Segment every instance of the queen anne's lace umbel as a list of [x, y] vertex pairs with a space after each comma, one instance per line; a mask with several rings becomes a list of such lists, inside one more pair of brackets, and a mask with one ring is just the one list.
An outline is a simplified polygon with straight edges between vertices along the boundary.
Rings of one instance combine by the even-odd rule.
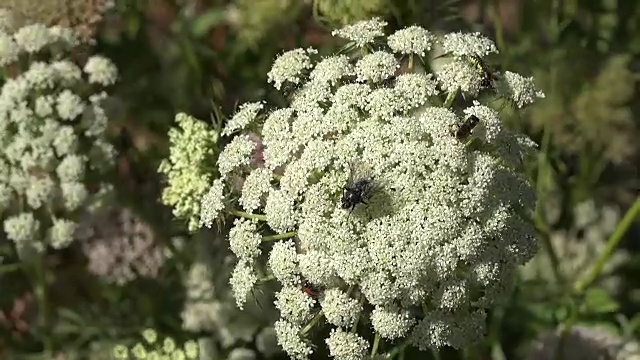
[[[405, 339], [420, 349], [467, 345], [482, 337], [487, 309], [503, 299], [510, 289], [514, 270], [532, 257], [537, 250], [533, 227], [526, 219], [534, 207], [535, 195], [521, 172], [523, 158], [535, 149], [532, 141], [503, 127], [497, 111], [476, 101], [455, 109], [452, 101], [460, 91], [474, 95], [486, 81], [478, 63], [469, 61], [496, 51], [493, 41], [478, 34], [453, 34], [440, 38], [415, 26], [392, 35], [388, 41], [372, 42], [383, 35], [383, 21], [371, 20], [334, 32], [361, 47], [360, 56], [319, 58], [316, 51], [299, 49], [279, 56], [269, 76], [277, 89], [290, 81], [295, 89], [290, 108], [266, 110], [266, 105], [252, 120], [261, 136], [262, 148], [252, 144], [242, 131], [229, 144], [218, 161], [226, 185], [224, 198], [210, 197], [214, 204], [202, 203], [202, 209], [219, 209], [260, 222], [256, 227], [237, 221], [231, 245], [237, 249], [237, 233], [250, 240], [249, 230], [261, 231], [262, 243], [276, 241], [268, 257], [268, 269], [284, 286], [276, 298], [283, 317], [275, 326], [280, 345], [293, 359], [307, 359], [313, 348], [305, 339], [310, 327], [323, 317], [335, 327], [326, 342], [330, 354], [337, 359], [359, 359], [369, 352], [371, 339], [356, 330], [372, 327], [381, 339]], [[232, 280], [238, 306], [244, 304], [258, 273], [254, 251], [236, 251], [239, 266]], [[443, 44], [454, 64], [443, 74], [430, 74], [416, 61], [406, 62], [407, 56], [415, 58], [430, 50], [431, 42]], [[493, 86], [490, 90], [520, 107], [531, 102], [531, 94], [541, 95], [530, 82], [518, 83], [531, 89], [517, 89], [512, 86]], [[343, 191], [359, 179], [370, 179], [371, 191], [352, 210], [343, 205]], [[265, 166], [249, 161], [258, 147], [265, 159]], [[472, 115], [478, 124], [465, 130], [465, 122]], [[238, 177], [247, 179], [242, 187], [233, 182]], [[204, 224], [211, 223], [212, 213], [206, 211]]]
[[0, 8], [0, 66], [6, 75], [0, 89], [0, 209], [4, 219], [3, 229], [8, 239], [13, 241], [21, 256], [50, 247], [61, 249], [69, 246], [74, 239], [78, 226], [78, 213], [100, 202], [109, 189], [106, 183], [99, 181], [106, 170], [114, 164], [115, 150], [107, 140], [106, 132], [108, 121], [104, 101], [108, 96], [106, 87], [115, 84], [119, 73], [111, 60], [99, 55], [90, 56], [84, 65], [77, 63], [75, 57], [76, 47], [79, 42], [75, 31], [57, 26], [48, 27], [37, 23], [16, 28], [8, 22], [12, 12]]

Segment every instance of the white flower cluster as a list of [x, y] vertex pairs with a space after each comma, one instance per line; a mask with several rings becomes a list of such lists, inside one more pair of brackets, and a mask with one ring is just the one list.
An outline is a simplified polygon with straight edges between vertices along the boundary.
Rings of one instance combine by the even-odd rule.
[[[176, 217], [188, 219], [188, 230], [196, 230], [204, 221], [199, 218], [201, 214], [201, 202], [202, 198], [210, 187], [211, 174], [208, 172], [207, 160], [214, 155], [215, 144], [217, 140], [216, 133], [208, 129], [204, 123], [182, 113], [176, 115], [175, 120], [180, 129], [174, 128], [169, 131], [170, 151], [169, 158], [162, 161], [158, 171], [166, 175], [168, 186], [163, 189], [162, 196], [162, 202], [173, 207], [173, 213]], [[212, 207], [211, 203], [216, 197], [216, 192], [220, 193], [218, 200], [222, 195], [223, 187], [217, 186], [218, 191], [209, 191], [209, 196], [211, 200], [205, 209], [214, 209], [219, 212], [222, 208]], [[211, 221], [203, 223], [211, 227]]]
[[119, 284], [124, 284], [137, 278], [156, 278], [166, 260], [165, 251], [152, 227], [131, 210], [127, 208], [113, 206], [107, 210], [88, 212], [80, 219], [78, 230], [75, 235], [78, 240], [82, 242], [82, 249], [88, 261], [87, 267], [90, 272], [107, 281]]
[[91, 57], [82, 69], [68, 56], [78, 43], [72, 30], [33, 23], [12, 31], [10, 26], [0, 26], [0, 66], [11, 66], [13, 76], [6, 79], [0, 91], [0, 210], [3, 214], [5, 234], [20, 248], [42, 249], [47, 246], [63, 249], [72, 242], [77, 227], [75, 214], [92, 200], [103, 184], [87, 182], [114, 163], [114, 150], [104, 137], [108, 119], [102, 104], [107, 95], [101, 88], [113, 84], [117, 78], [117, 71], [114, 64], [106, 58], [98, 56]]
[[[516, 267], [528, 261], [537, 250], [533, 226], [526, 220], [535, 205], [535, 194], [521, 172], [523, 158], [535, 149], [532, 141], [503, 127], [497, 111], [476, 102], [458, 110], [444, 100], [455, 96], [459, 89], [484, 82], [482, 69], [469, 59], [495, 51], [494, 42], [477, 34], [468, 35], [454, 34], [440, 38], [417, 26], [398, 31], [389, 37], [388, 45], [372, 43], [375, 38], [383, 36], [384, 23], [376, 19], [333, 32], [363, 47], [360, 56], [315, 59], [316, 51], [297, 49], [279, 56], [269, 76], [277, 89], [288, 82], [296, 85], [289, 107], [258, 114], [254, 104], [244, 107], [259, 130], [263, 146], [264, 166], [250, 161], [257, 147], [255, 140], [240, 132], [222, 152], [217, 163], [225, 186], [215, 185], [215, 194], [202, 199], [206, 223], [221, 215], [223, 200], [230, 212], [248, 220], [236, 221], [230, 236], [231, 246], [239, 259], [231, 280], [237, 303], [242, 307], [260, 275], [255, 257], [266, 248], [258, 243], [277, 242], [269, 250], [268, 270], [284, 286], [275, 299], [282, 318], [274, 325], [279, 343], [292, 359], [307, 359], [313, 350], [305, 336], [323, 317], [333, 328], [325, 343], [334, 359], [364, 359], [371, 344], [358, 330], [367, 328], [367, 318], [379, 338], [390, 340], [406, 339], [417, 348], [462, 347], [482, 338], [487, 310], [508, 295]], [[403, 68], [400, 61], [429, 51], [433, 42], [441, 42], [458, 64], [467, 61], [465, 68], [449, 70], [464, 73], [442, 79], [441, 74], [428, 74], [413, 61]], [[247, 178], [238, 195], [231, 181], [238, 178]], [[233, 120], [230, 129], [241, 129], [249, 120]], [[511, 92], [506, 95], [515, 103], [529, 102]]]

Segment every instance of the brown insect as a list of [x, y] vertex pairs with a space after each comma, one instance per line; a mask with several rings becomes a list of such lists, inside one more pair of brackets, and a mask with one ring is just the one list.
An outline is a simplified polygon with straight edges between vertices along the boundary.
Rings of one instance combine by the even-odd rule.
[[458, 140], [462, 140], [466, 138], [470, 135], [472, 131], [479, 122], [479, 118], [474, 115], [471, 115], [465, 119], [465, 121], [460, 124], [456, 124], [452, 126], [451, 131], [452, 135]]

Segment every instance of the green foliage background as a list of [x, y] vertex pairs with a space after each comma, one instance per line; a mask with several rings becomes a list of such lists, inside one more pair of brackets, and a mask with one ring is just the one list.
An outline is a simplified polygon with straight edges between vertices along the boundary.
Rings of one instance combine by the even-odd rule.
[[[416, 23], [433, 30], [477, 30], [494, 38], [501, 54], [493, 63], [534, 77], [547, 98], [531, 107], [523, 117], [505, 113], [509, 126], [523, 130], [541, 145], [541, 155], [529, 168], [541, 201], [534, 220], [543, 245], [538, 256], [552, 274], [547, 277], [540, 276], [534, 264], [525, 269], [510, 301], [491, 313], [489, 339], [478, 347], [460, 353], [444, 349], [440, 354], [405, 352], [404, 359], [524, 359], [533, 341], [546, 331], [580, 325], [605, 325], [621, 337], [640, 338], [639, 194], [640, 186], [640, 2], [617, 0], [446, 0], [368, 0], [119, 0], [96, 26], [96, 51], [113, 59], [122, 75], [114, 93], [112, 134], [120, 153], [118, 169], [110, 176], [118, 191], [118, 203], [133, 210], [153, 228], [156, 239], [172, 253], [155, 279], [138, 279], [123, 285], [109, 283], [86, 271], [86, 260], [80, 246], [46, 254], [44, 283], [33, 280], [30, 264], [23, 264], [6, 241], [0, 241], [0, 309], [5, 314], [0, 325], [0, 359], [110, 359], [113, 343], [130, 345], [140, 341], [140, 331], [150, 327], [180, 343], [193, 338], [210, 348], [200, 358], [225, 359], [231, 347], [224, 347], [210, 333], [184, 331], [180, 315], [185, 299], [183, 280], [192, 264], [201, 261], [200, 254], [218, 255], [223, 249], [201, 249], [216, 234], [204, 233], [193, 235], [158, 201], [164, 180], [156, 173], [160, 160], [168, 155], [167, 133], [177, 112], [186, 112], [215, 124], [233, 113], [238, 103], [266, 98], [281, 101], [266, 85], [266, 74], [276, 54], [295, 47], [314, 46], [327, 53], [338, 47], [328, 35], [331, 28], [375, 16], [387, 18], [391, 30]], [[599, 213], [607, 207], [619, 213], [612, 227], [595, 221], [584, 225], [577, 210], [586, 201]], [[35, 21], [57, 22], [25, 7], [22, 15]], [[47, 292], [46, 302], [36, 306], [32, 296], [37, 289]], [[256, 348], [251, 339], [238, 341], [233, 345]], [[579, 258], [579, 271], [566, 271]], [[39, 0], [72, 5], [75, 1]], [[43, 305], [49, 309], [47, 318], [41, 317]], [[14, 2], [0, 1], [0, 6], [16, 6]], [[19, 320], [28, 325], [19, 329], [14, 324]], [[587, 240], [589, 231], [598, 235]], [[285, 358], [280, 353], [268, 358]]]

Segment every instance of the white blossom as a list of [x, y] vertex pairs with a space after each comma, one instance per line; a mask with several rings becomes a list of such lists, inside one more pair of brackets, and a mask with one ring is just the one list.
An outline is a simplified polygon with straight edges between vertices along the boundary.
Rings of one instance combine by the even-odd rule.
[[7, 236], [7, 238], [13, 241], [17, 244], [21, 244], [38, 241], [38, 234], [40, 230], [40, 221], [35, 218], [33, 213], [27, 212], [7, 218], [4, 222], [4, 230]]
[[275, 88], [279, 90], [286, 81], [295, 84], [300, 83], [302, 74], [302, 72], [312, 67], [312, 64], [309, 55], [317, 52], [313, 49], [296, 49], [284, 53], [277, 57], [271, 69], [267, 75], [268, 77], [268, 82], [273, 82]]
[[426, 52], [427, 51], [431, 50], [432, 46], [435, 41], [435, 36], [433, 35], [427, 30], [421, 27], [413, 25], [397, 31], [388, 37], [388, 45], [394, 52], [404, 54], [416, 54], [420, 56], [425, 56]]
[[380, 82], [389, 78], [394, 75], [396, 71], [400, 66], [395, 57], [391, 54], [384, 51], [377, 51], [362, 57], [356, 64], [356, 72], [358, 80], [363, 81], [367, 80], [376, 83]]
[[23, 27], [16, 31], [14, 38], [18, 46], [24, 51], [30, 53], [37, 53], [56, 39], [52, 37], [49, 30], [45, 25], [39, 24], [31, 24]]
[[372, 43], [376, 38], [384, 36], [384, 27], [386, 27], [387, 23], [379, 18], [374, 18], [370, 20], [361, 21], [351, 25], [344, 26], [343, 28], [333, 31], [332, 35], [352, 41], [356, 46], [361, 47]]
[[392, 340], [406, 336], [406, 335], [415, 323], [415, 319], [411, 317], [408, 311], [404, 310], [400, 310], [395, 307], [384, 307], [376, 306], [371, 315], [371, 323], [375, 331], [382, 337], [386, 339]]
[[344, 331], [341, 329], [333, 329], [326, 341], [329, 352], [332, 357], [337, 360], [363, 360], [366, 358], [369, 347], [368, 341], [356, 334]]
[[275, 296], [276, 298], [275, 303], [276, 307], [280, 312], [281, 317], [287, 321], [296, 324], [303, 324], [310, 320], [312, 316], [312, 310], [316, 301], [310, 297], [298, 286], [284, 286]]
[[527, 78], [515, 73], [508, 71], [501, 75], [501, 80], [498, 86], [500, 91], [506, 95], [509, 99], [515, 103], [518, 108], [521, 108], [534, 102], [539, 98], [543, 98], [545, 97], [544, 93], [536, 88], [532, 77]]
[[300, 336], [301, 327], [284, 320], [279, 320], [275, 322], [274, 327], [278, 341], [278, 343], [291, 359], [296, 360], [308, 360], [313, 351], [309, 344]]
[[492, 53], [497, 53], [498, 51], [493, 41], [477, 32], [473, 33], [467, 33], [457, 32], [455, 33], [451, 33], [444, 35], [442, 42], [443, 50], [447, 53], [458, 57], [461, 56], [472, 56], [483, 57]]
[[200, 222], [201, 226], [211, 227], [213, 223], [218, 217], [225, 206], [224, 203], [224, 182], [220, 179], [216, 179], [210, 187], [207, 193], [203, 196], [200, 208]]
[[229, 282], [238, 308], [243, 309], [245, 303], [249, 294], [253, 288], [257, 280], [257, 277], [252, 266], [244, 261], [240, 261], [234, 269]]
[[223, 136], [227, 136], [236, 131], [243, 129], [254, 121], [259, 112], [264, 108], [264, 104], [261, 102], [254, 102], [252, 103], [248, 103], [242, 104], [235, 115], [230, 119], [221, 133]]
[[323, 311], [328, 323], [337, 326], [345, 327], [352, 326], [358, 318], [362, 309], [362, 307], [358, 301], [349, 297], [348, 295], [338, 288], [326, 289], [320, 302]]
[[74, 239], [74, 234], [78, 227], [78, 224], [70, 220], [66, 219], [54, 219], [53, 224], [49, 230], [49, 241], [52, 247], [56, 249], [61, 249], [67, 247]]
[[[230, 237], [232, 250], [240, 259], [232, 279], [233, 291], [240, 307], [257, 279], [251, 267], [260, 263], [259, 251], [268, 251], [266, 272], [283, 286], [275, 299], [282, 316], [275, 326], [278, 342], [292, 359], [308, 359], [311, 349], [304, 337], [314, 324], [314, 314], [323, 314], [325, 322], [336, 327], [325, 342], [334, 359], [364, 359], [368, 354], [369, 345], [360, 332], [344, 332], [362, 317], [370, 319], [374, 330], [385, 339], [407, 342], [422, 350], [451, 346], [459, 349], [483, 338], [487, 310], [504, 300], [512, 288], [515, 269], [532, 258], [536, 250], [535, 229], [523, 218], [535, 208], [535, 193], [525, 178], [521, 162], [536, 148], [525, 136], [505, 128], [498, 112], [476, 100], [481, 88], [482, 75], [468, 58], [498, 52], [492, 41], [477, 34], [449, 34], [440, 39], [450, 62], [429, 74], [419, 61], [411, 69], [401, 68], [399, 58], [404, 54], [425, 55], [435, 44], [436, 36], [417, 26], [401, 30], [374, 47], [373, 42], [384, 36], [384, 22], [376, 19], [347, 26], [333, 33], [352, 41], [346, 48], [367, 47], [353, 54], [328, 56], [314, 64], [311, 58], [315, 51], [296, 49], [279, 56], [268, 76], [278, 90], [285, 82], [296, 86], [283, 92], [289, 104], [258, 117], [262, 102], [240, 110], [227, 131], [240, 133], [221, 151], [216, 167], [226, 182], [232, 180], [230, 173], [244, 178], [240, 195], [223, 200], [230, 209], [243, 209], [250, 214], [235, 212], [252, 220], [236, 220]], [[526, 80], [511, 98], [527, 102], [533, 99]], [[463, 137], [455, 132], [473, 115], [478, 122]], [[463, 109], [453, 96], [459, 93], [474, 104]], [[248, 123], [261, 141], [261, 149], [248, 137]], [[265, 167], [251, 162], [251, 156], [261, 151]], [[279, 240], [273, 244], [261, 244], [259, 235]], [[215, 193], [216, 204], [222, 204], [222, 191]], [[229, 193], [238, 194], [239, 185], [234, 185]]]
[[261, 253], [259, 246], [262, 240], [262, 236], [257, 233], [257, 227], [255, 222], [238, 219], [234, 220], [234, 227], [230, 230], [229, 234], [230, 250], [242, 261], [252, 262]]
[[105, 86], [112, 85], [116, 82], [118, 75], [117, 69], [111, 60], [103, 56], [95, 55], [88, 59], [83, 69], [88, 76], [89, 83]]

